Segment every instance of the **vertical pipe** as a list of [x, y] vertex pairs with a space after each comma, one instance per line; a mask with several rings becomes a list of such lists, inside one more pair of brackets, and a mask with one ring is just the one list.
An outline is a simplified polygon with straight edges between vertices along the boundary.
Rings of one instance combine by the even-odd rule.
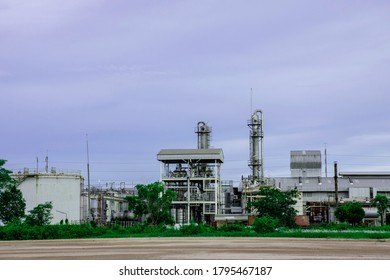
[[217, 162], [217, 160], [215, 160], [215, 164], [216, 170], [214, 171], [215, 175], [214, 181], [215, 179], [215, 214], [218, 214], [218, 211], [220, 203], [220, 195], [221, 189], [220, 184], [220, 180], [218, 180], [219, 166]]
[[48, 173], [48, 154], [45, 158], [45, 173]]
[[338, 205], [338, 182], [337, 165], [337, 161], [335, 161], [334, 164], [334, 175], [335, 191], [335, 204], [337, 208]]
[[326, 143], [325, 145], [325, 177], [328, 177], [327, 168], [327, 154]]
[[165, 163], [161, 162], [160, 163], [160, 182], [164, 181], [163, 180], [163, 174], [164, 170], [163, 165]]
[[260, 180], [263, 184], [264, 180], [264, 165], [263, 167], [264, 161], [264, 143], [263, 126], [263, 115], [262, 111], [258, 110], [260, 113], [260, 139], [261, 145], [260, 156], [261, 160], [260, 164], [261, 176]]
[[[187, 223], [190, 223], [190, 179], [188, 175], [187, 176]], [[189, 167], [189, 162], [188, 165]]]
[[81, 221], [83, 217], [84, 209], [84, 197], [83, 193], [84, 187], [83, 181], [81, 175], [80, 178], [80, 206], [79, 221]]

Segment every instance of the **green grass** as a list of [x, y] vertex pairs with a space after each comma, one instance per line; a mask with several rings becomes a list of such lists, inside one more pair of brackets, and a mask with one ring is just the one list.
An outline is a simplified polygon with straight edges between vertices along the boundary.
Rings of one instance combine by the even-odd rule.
[[218, 230], [208, 226], [192, 224], [183, 226], [177, 230], [161, 226], [153, 227], [142, 225], [136, 225], [130, 228], [114, 227], [108, 227], [85, 224], [81, 225], [60, 225], [30, 226], [23, 223], [18, 225], [0, 226], [0, 240], [27, 240], [50, 239], [98, 238], [129, 238], [168, 237], [267, 237], [290, 238], [335, 238], [358, 239], [390, 239], [390, 226], [376, 227], [353, 227], [337, 224], [314, 226], [307, 228], [299, 228], [295, 229], [281, 228], [274, 232], [258, 233], [254, 231], [251, 227], [245, 227], [236, 225], [223, 227]]

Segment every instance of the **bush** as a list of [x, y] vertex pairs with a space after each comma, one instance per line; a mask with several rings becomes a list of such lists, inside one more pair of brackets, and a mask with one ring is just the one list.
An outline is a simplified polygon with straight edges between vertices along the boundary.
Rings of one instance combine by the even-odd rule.
[[339, 224], [334, 224], [333, 227], [333, 229], [341, 231], [343, 230], [347, 230], [350, 229], [351, 226], [345, 223], [337, 223]]
[[258, 192], [259, 198], [253, 201], [248, 202], [246, 206], [249, 210], [253, 208], [257, 212], [260, 217], [269, 216], [277, 219], [280, 226], [288, 227], [292, 228], [296, 226], [294, 218], [298, 212], [294, 209], [294, 205], [298, 202], [296, 200], [299, 196], [298, 190], [294, 189], [287, 191], [282, 192], [281, 190], [272, 186], [261, 186]]
[[30, 210], [28, 215], [26, 216], [25, 223], [30, 225], [33, 226], [42, 226], [50, 224], [52, 217], [51, 211], [53, 207], [52, 202], [45, 202], [47, 203], [39, 204], [31, 210]]
[[147, 233], [162, 233], [166, 231], [166, 227], [165, 225], [161, 225], [155, 226], [152, 225], [144, 227], [144, 231], [142, 232]]
[[274, 232], [279, 225], [279, 220], [270, 216], [266, 215], [255, 219], [253, 226], [254, 230], [259, 233], [263, 233]]
[[365, 215], [365, 213], [362, 206], [359, 202], [349, 202], [343, 205], [339, 205], [335, 210], [335, 215], [338, 220], [342, 222], [347, 222], [353, 225], [357, 225], [361, 223]]
[[220, 231], [227, 232], [241, 232], [245, 230], [247, 228], [239, 224], [235, 223], [233, 224], [229, 224], [221, 226], [218, 230]]
[[184, 235], [195, 235], [204, 233], [209, 232], [213, 231], [212, 230], [210, 227], [202, 224], [198, 224], [192, 223], [190, 224], [181, 226], [180, 230], [183, 234]]
[[129, 233], [135, 234], [139, 234], [144, 232], [145, 228], [146, 227], [142, 224], [137, 224], [132, 226], [127, 229]]
[[93, 231], [94, 236], [99, 237], [97, 236], [102, 236], [110, 232], [111, 229], [109, 227], [103, 226], [98, 226], [94, 228]]

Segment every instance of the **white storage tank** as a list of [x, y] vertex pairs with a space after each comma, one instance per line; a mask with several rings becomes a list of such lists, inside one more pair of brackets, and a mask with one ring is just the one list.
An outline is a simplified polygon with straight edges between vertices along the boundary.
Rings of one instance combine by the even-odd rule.
[[29, 174], [25, 170], [24, 174], [18, 176], [25, 176], [18, 187], [21, 191], [26, 202], [26, 214], [38, 205], [48, 202], [52, 202], [53, 207], [51, 212], [53, 217], [51, 224], [58, 224], [62, 220], [68, 218], [69, 222], [79, 222], [82, 217], [81, 194], [84, 181], [80, 171], [68, 172], [64, 171], [60, 174], [41, 173], [35, 174]]

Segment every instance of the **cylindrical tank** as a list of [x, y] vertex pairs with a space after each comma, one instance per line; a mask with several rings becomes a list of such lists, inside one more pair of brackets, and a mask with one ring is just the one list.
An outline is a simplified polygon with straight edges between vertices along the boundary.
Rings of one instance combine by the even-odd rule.
[[177, 217], [176, 219], [177, 223], [182, 224], [184, 220], [184, 210], [182, 208], [178, 208], [180, 209], [177, 209]]
[[172, 217], [175, 223], [177, 222], [177, 215], [175, 207], [174, 209], [173, 207], [170, 211]]
[[91, 209], [97, 209], [97, 199], [95, 198], [91, 198], [90, 203], [91, 203], [90, 206]]
[[231, 194], [230, 192], [226, 192], [225, 195], [225, 203], [226, 207], [230, 207], [231, 205]]
[[379, 214], [378, 215], [377, 209], [364, 209], [365, 214], [365, 218], [378, 218]]
[[196, 133], [198, 134], [198, 149], [208, 149], [209, 147], [210, 138], [211, 128], [204, 122], [198, 122], [197, 129]]
[[125, 210], [123, 213], [123, 220], [130, 221], [134, 220], [135, 216], [133, 212], [131, 211]]
[[112, 218], [117, 221], [133, 221], [135, 219], [135, 215], [132, 211], [126, 210], [122, 212], [119, 212], [113, 213]]
[[115, 220], [123, 220], [123, 212], [117, 212], [113, 214], [114, 221]]
[[225, 214], [226, 212], [225, 207], [226, 209], [226, 198], [225, 193], [222, 193], [220, 197], [221, 208], [222, 210], [222, 214]]

